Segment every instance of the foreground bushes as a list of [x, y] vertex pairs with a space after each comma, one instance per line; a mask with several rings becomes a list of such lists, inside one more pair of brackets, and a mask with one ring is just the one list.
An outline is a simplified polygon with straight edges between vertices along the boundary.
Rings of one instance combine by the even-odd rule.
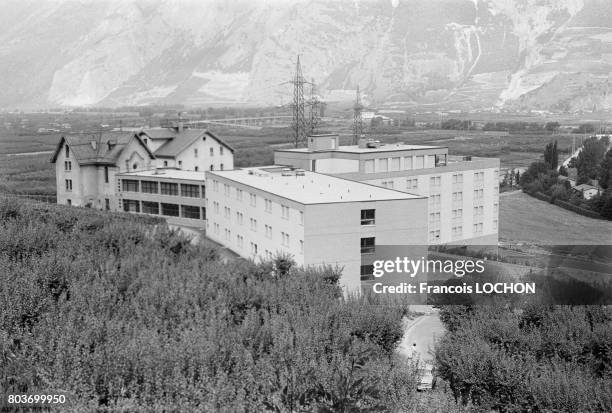
[[533, 306], [514, 311], [506, 307], [486, 307], [450, 306], [442, 309], [442, 320], [450, 331], [438, 344], [436, 351], [436, 363], [439, 374], [448, 381], [456, 399], [466, 404], [471, 403], [482, 406], [486, 410], [509, 412], [527, 411], [536, 412], [612, 412], [612, 310], [606, 307], [570, 306], [545, 307]]
[[412, 368], [397, 360], [392, 352], [401, 336], [401, 307], [370, 307], [364, 299], [342, 299], [334, 271], [302, 271], [284, 263], [281, 271], [271, 263], [221, 262], [214, 250], [195, 244], [154, 220], [145, 224], [133, 216], [51, 206], [44, 208], [0, 199], [0, 394], [4, 401], [7, 394], [65, 393], [73, 409], [148, 411], [381, 411], [404, 410], [413, 400], [416, 374]]

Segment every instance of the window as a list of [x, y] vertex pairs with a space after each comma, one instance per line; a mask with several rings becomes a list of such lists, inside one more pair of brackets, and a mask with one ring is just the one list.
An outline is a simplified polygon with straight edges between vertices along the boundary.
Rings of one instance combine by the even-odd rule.
[[181, 205], [181, 207], [182, 217], [186, 218], [195, 219], [200, 219], [200, 207], [196, 206], [186, 205]]
[[198, 148], [194, 148], [194, 157], [197, 158], [198, 156]]
[[462, 192], [453, 192], [452, 195], [452, 200], [455, 201], [462, 201]]
[[440, 206], [440, 194], [434, 194], [436, 195], [431, 195], [429, 198], [429, 205], [432, 206]]
[[168, 165], [168, 161], [164, 161], [163, 164], [164, 167], [167, 167]]
[[382, 180], [381, 185], [386, 188], [393, 189], [394, 183], [394, 181], [393, 180], [389, 180], [387, 181], [383, 181]]
[[138, 169], [138, 164], [136, 163], [134, 163], [132, 167], [133, 171], [134, 170]]
[[462, 218], [462, 211], [464, 211], [460, 208], [458, 209], [453, 209], [452, 212], [452, 217], [455, 218]]
[[205, 187], [203, 184], [201, 187], [201, 197], [204, 198], [206, 197]]
[[289, 219], [289, 207], [287, 206], [281, 205], [282, 211], [282, 218], [285, 219]]
[[242, 201], [243, 197], [243, 190], [236, 188], [236, 198], [238, 201]]
[[473, 224], [473, 231], [475, 234], [479, 234], [482, 233], [483, 229], [483, 223], [479, 222], [481, 223], [477, 223]]
[[242, 225], [243, 225], [243, 214], [240, 212], [236, 212], [236, 220], [237, 224]]
[[224, 207], [224, 217], [227, 219], [229, 219], [231, 214], [231, 209], [228, 207]]
[[429, 238], [430, 242], [435, 242], [439, 241], [440, 237], [440, 230], [434, 230], [429, 232]]
[[66, 191], [72, 191], [72, 180], [70, 179], [66, 179], [65, 181], [65, 185]]
[[215, 214], [219, 214], [219, 203], [215, 201], [213, 203], [214, 212]]
[[182, 161], [179, 160], [178, 163], [178, 167], [181, 168], [182, 168]]
[[396, 158], [391, 158], [391, 171], [399, 171], [400, 169], [400, 158], [398, 157], [394, 157]]
[[214, 166], [215, 165], [211, 164], [209, 170], [212, 171], [214, 170]]
[[170, 182], [160, 182], [159, 184], [161, 188], [161, 194], [164, 195], [178, 195], [178, 184], [177, 184]]
[[304, 225], [304, 213], [303, 211], [299, 211], [299, 221], [300, 225]]
[[241, 250], [243, 247], [243, 243], [244, 239], [243, 236], [239, 235], [237, 235], [237, 245]]
[[211, 147], [209, 151], [210, 151], [210, 155], [211, 157], [214, 156], [214, 148]]
[[455, 184], [462, 184], [463, 182], [463, 174], [461, 173], [457, 174], [453, 174], [452, 177], [452, 183]]
[[426, 161], [425, 168], [434, 168], [435, 166], [435, 162], [436, 156], [434, 155], [427, 155]]
[[155, 214], [155, 215], [159, 214], [159, 205], [157, 202], [143, 201], [142, 202], [142, 212], [144, 213], [151, 214]]
[[[375, 171], [374, 164], [374, 160], [365, 160], [364, 165], [365, 174], [366, 173], [374, 173]], [[313, 170], [314, 172], [314, 169]]]
[[219, 182], [215, 180], [213, 180], [213, 190], [214, 192], [218, 192], [219, 188]]
[[224, 169], [224, 165], [222, 162], [220, 165], [220, 170], [223, 171]]
[[161, 203], [161, 214], [167, 216], [179, 217], [179, 205], [175, 204]]
[[105, 210], [110, 210], [110, 200], [107, 198], [105, 198]]
[[424, 167], [424, 156], [416, 156], [415, 166], [414, 169], [423, 169]]
[[65, 167], [65, 171], [71, 171], [72, 167], [71, 169], [71, 161], [65, 161], [64, 164]]
[[371, 280], [374, 279], [373, 272], [374, 268], [372, 264], [368, 264], [370, 265], [361, 265], [360, 270], [360, 274], [362, 282], [363, 281]]
[[386, 158], [382, 159], [379, 159], [378, 162], [378, 171], [376, 172], [387, 172], [388, 170], [388, 159]]
[[265, 236], [270, 239], [272, 238], [272, 228], [271, 226], [266, 224], [265, 227]]
[[493, 206], [494, 214], [498, 214], [498, 203], [495, 203]]
[[195, 166], [194, 169], [196, 172], [199, 171], [199, 167], [197, 166]]
[[361, 225], [375, 225], [375, 209], [363, 209], [365, 210], [361, 210]]
[[126, 179], [122, 180], [122, 187], [123, 191], [130, 192], [138, 192], [139, 190], [139, 181], [135, 180], [129, 180]]
[[407, 190], [419, 189], [418, 188], [418, 178], [408, 178], [406, 182], [407, 182]]
[[271, 213], [272, 211], [272, 201], [268, 199], [266, 199], [264, 200], [265, 204], [265, 211]]
[[158, 186], [158, 182], [154, 181], [141, 181], [141, 188], [143, 193], [150, 193], [155, 194], [159, 193]]
[[454, 238], [461, 237], [462, 237], [462, 226], [454, 226], [456, 227], [452, 227], [452, 235]]
[[431, 177], [430, 178], [430, 186], [433, 187], [439, 187], [441, 184], [441, 176], [433, 176]]
[[230, 186], [228, 184], [224, 184], [224, 193], [225, 197], [229, 197], [230, 195]]
[[429, 224], [431, 225], [435, 225], [440, 223], [440, 212], [431, 212], [433, 213], [429, 213]]
[[140, 212], [140, 203], [138, 200], [134, 200], [124, 199], [123, 202], [123, 208], [125, 212]]
[[482, 189], [476, 189], [478, 190], [474, 190], [474, 200], [482, 200], [484, 197], [484, 190]]
[[223, 146], [220, 146], [219, 151], [220, 155], [223, 155], [224, 151], [224, 150]]
[[229, 241], [231, 238], [231, 232], [230, 230], [226, 228], [225, 231], [225, 239]]
[[198, 185], [185, 184], [182, 184], [180, 186], [181, 190], [181, 194], [183, 197], [187, 197], [200, 198], [199, 187]]
[[368, 237], [366, 238], [361, 238], [360, 242], [361, 246], [361, 254], [371, 254], [375, 252], [375, 238], [373, 237]]
[[413, 157], [411, 156], [406, 156], [408, 157], [404, 157], [404, 168], [405, 170], [409, 170], [413, 169]]
[[256, 244], [252, 242], [250, 244], [251, 250], [251, 254], [256, 255], [258, 253], [258, 249], [257, 244]]
[[289, 247], [290, 243], [290, 238], [289, 234], [285, 232], [281, 232], [281, 244], [286, 247]]
[[202, 220], [206, 220], [206, 209], [205, 207], [201, 207], [201, 218]]
[[72, 206], [71, 199], [67, 199], [66, 202], [68, 206], [71, 206], [71, 204]]
[[256, 206], [256, 195], [254, 194], [249, 194], [250, 196], [250, 205], [254, 207]]
[[304, 241], [302, 240], [299, 241], [300, 247], [300, 254], [304, 254]]
[[104, 168], [104, 179], [105, 183], [108, 183], [109, 181], [109, 169], [106, 165]]
[[250, 218], [250, 228], [251, 230], [256, 232], [257, 230], [257, 220], [253, 218]]
[[66, 145], [65, 148], [65, 156], [67, 159], [70, 155], [70, 150], [68, 145]]

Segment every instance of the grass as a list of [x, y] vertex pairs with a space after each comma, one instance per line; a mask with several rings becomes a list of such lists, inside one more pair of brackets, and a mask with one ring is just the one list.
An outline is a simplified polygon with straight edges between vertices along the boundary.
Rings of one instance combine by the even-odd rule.
[[585, 217], [546, 202], [539, 200], [521, 192], [516, 192], [500, 196], [500, 240], [507, 241], [546, 244], [576, 244], [612, 244], [612, 222]]
[[43, 195], [56, 196], [56, 185], [54, 165], [49, 162], [51, 154], [37, 154], [39, 155], [15, 156], [10, 156], [0, 155], [0, 193], [4, 193], [36, 195]]

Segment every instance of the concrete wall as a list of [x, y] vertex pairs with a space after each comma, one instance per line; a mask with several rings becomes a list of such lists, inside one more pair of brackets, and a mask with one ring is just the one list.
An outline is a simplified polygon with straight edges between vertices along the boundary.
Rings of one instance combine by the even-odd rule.
[[[304, 211], [304, 205], [216, 175], [207, 173], [206, 185], [207, 189], [207, 208], [208, 214], [207, 237], [223, 245], [243, 257], [256, 260], [269, 258], [270, 254], [283, 253], [291, 254], [298, 265], [303, 265], [305, 261], [300, 246], [300, 241], [304, 241], [304, 225], [301, 224], [300, 213]], [[281, 205], [289, 207], [289, 215], [288, 219], [283, 218]], [[289, 234], [289, 245], [282, 245], [282, 232]], [[252, 254], [250, 242], [257, 244], [257, 254]], [[266, 210], [265, 203], [266, 198], [272, 202], [270, 211]], [[255, 206], [251, 205], [250, 193], [255, 195]], [[238, 243], [237, 235], [243, 236], [242, 247]], [[230, 208], [229, 218], [225, 216], [224, 211], [226, 207]], [[225, 229], [230, 230], [230, 239], [225, 238]], [[251, 219], [256, 220], [256, 228], [251, 228]], [[237, 212], [242, 213], [242, 223], [238, 221]], [[242, 190], [241, 200], [237, 197], [237, 190]], [[271, 227], [271, 233], [266, 234], [266, 225]], [[229, 185], [229, 191], [226, 195], [225, 185]], [[218, 203], [218, 213], [214, 204]]]
[[[305, 263], [313, 265], [320, 265], [324, 264], [344, 267], [341, 282], [346, 291], [357, 291], [361, 290], [360, 269], [362, 264], [370, 264], [376, 258], [361, 255], [361, 237], [375, 237], [376, 245], [425, 245], [427, 241], [427, 199], [416, 199], [325, 204], [306, 205], [305, 238]], [[376, 209], [376, 225], [361, 225], [361, 209]]]

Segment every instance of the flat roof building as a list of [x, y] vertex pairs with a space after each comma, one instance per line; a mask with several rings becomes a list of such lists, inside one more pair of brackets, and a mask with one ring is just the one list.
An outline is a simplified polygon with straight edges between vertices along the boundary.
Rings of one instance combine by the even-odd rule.
[[498, 241], [499, 186], [499, 159], [467, 156], [449, 156], [447, 147], [426, 145], [412, 145], [401, 143], [386, 144], [376, 141], [362, 139], [358, 145], [340, 146], [338, 134], [310, 135], [307, 148], [275, 150], [275, 164], [296, 167], [303, 169], [428, 197], [428, 242], [433, 245], [442, 243], [496, 245]]
[[423, 245], [427, 243], [427, 201], [426, 197], [293, 168], [268, 166], [222, 171], [206, 172], [207, 200], [207, 236], [246, 258], [269, 259], [279, 252], [291, 254], [299, 265], [311, 266], [329, 265], [343, 267], [341, 282], [349, 291], [361, 288], [362, 277], [368, 278], [377, 245]]

